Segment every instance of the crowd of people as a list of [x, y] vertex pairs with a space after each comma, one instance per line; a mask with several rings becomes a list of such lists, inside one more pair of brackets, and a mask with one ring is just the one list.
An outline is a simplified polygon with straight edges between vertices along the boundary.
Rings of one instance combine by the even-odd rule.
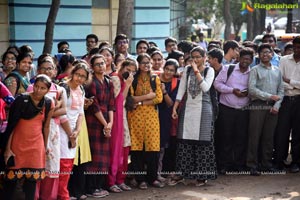
[[[155, 43], [142, 39], [136, 45], [136, 55], [132, 55], [128, 52], [129, 40], [125, 34], [117, 35], [113, 44], [98, 41], [98, 37], [94, 33], [86, 36], [86, 54], [79, 59], [72, 53], [70, 44], [66, 41], [58, 42], [58, 53], [54, 55], [46, 54], [39, 55], [34, 66], [34, 52], [28, 44], [20, 47], [10, 46], [2, 56], [2, 66], [0, 74], [1, 163], [1, 177], [4, 199], [15, 199], [15, 189], [21, 184], [27, 199], [55, 200], [84, 199], [90, 196], [98, 198], [108, 196], [110, 192], [117, 193], [129, 191], [134, 187], [144, 190], [150, 186], [160, 188], [190, 181], [196, 186], [202, 186], [221, 175], [233, 172], [258, 176], [263, 173], [299, 172], [300, 162], [300, 125], [297, 120], [300, 115], [300, 37], [296, 37], [291, 44], [287, 44], [284, 52], [280, 56], [275, 52], [276, 38], [271, 34], [264, 35], [262, 42], [259, 46], [247, 40], [241, 44], [233, 40], [223, 42], [216, 40], [206, 42], [201, 33], [198, 40], [193, 37], [193, 42], [177, 40], [171, 37], [165, 38], [165, 49], [160, 49]], [[287, 159], [291, 152], [291, 162], [288, 166]], [[163, 51], [168, 54], [164, 57]]]

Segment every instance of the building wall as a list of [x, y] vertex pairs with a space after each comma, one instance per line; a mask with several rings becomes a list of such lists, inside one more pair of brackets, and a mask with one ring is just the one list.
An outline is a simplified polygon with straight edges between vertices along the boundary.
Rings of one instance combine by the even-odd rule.
[[[0, 55], [2, 55], [5, 51], [6, 49], [9, 45], [9, 37], [8, 20], [9, 22], [8, 15], [8, 11], [7, 6], [8, 8], [8, 4], [7, 0], [0, 0]], [[1, 57], [0, 59], [1, 61]]]
[[131, 46], [131, 53], [135, 54], [135, 48], [136, 44], [140, 39], [144, 39], [155, 42], [162, 51], [166, 50], [164, 46], [164, 41], [170, 34], [170, 0], [165, 0], [155, 1], [155, 6], [153, 1], [145, 0], [136, 0], [134, 4], [134, 9], [133, 26]]
[[184, 33], [183, 33], [185, 26], [185, 9], [186, 5], [185, 1], [179, 0], [171, 0], [170, 5], [170, 35], [178, 39], [186, 39]]
[[[109, 41], [112, 45], [116, 34], [118, 14], [119, 0], [61, 0], [61, 3], [56, 20], [54, 31], [52, 54], [57, 53], [57, 43], [63, 40], [68, 41], [73, 54], [78, 57], [86, 53], [85, 38], [87, 34], [93, 33], [98, 36], [100, 41]], [[2, 54], [11, 43], [20, 46], [26, 44], [30, 45], [34, 50], [36, 57], [42, 53], [44, 42], [44, 36], [47, 19], [52, 0], [0, 0], [0, 53]], [[153, 2], [148, 0], [135, 0], [134, 7], [133, 27], [131, 45], [131, 53], [135, 54], [135, 47], [138, 40], [143, 39], [157, 43], [161, 50], [165, 52], [164, 41], [168, 36], [172, 36], [178, 39], [179, 27], [183, 22], [182, 5], [175, 0], [162, 0]]]
[[[108, 0], [107, 5], [99, 4], [99, 0], [94, 0], [93, 0], [92, 9], [92, 32], [98, 36], [100, 42], [101, 41], [107, 41], [111, 43], [112, 44], [114, 39], [116, 35], [117, 25], [118, 14], [119, 0]], [[97, 1], [98, 1], [98, 5], [96, 5]]]
[[[9, 17], [10, 27], [9, 25], [10, 35], [9, 42], [18, 46], [26, 44], [30, 45], [34, 51], [37, 58], [42, 52], [44, 43], [46, 23], [51, 4], [51, 0], [10, 0], [8, 5], [9, 7]], [[74, 0], [70, 1], [66, 0], [62, 0], [56, 19], [54, 31], [52, 54], [57, 53], [57, 43], [62, 40], [66, 40], [70, 43], [70, 48], [75, 56], [80, 56], [86, 54], [85, 45], [85, 38], [87, 34], [92, 33], [91, 18], [92, 18], [91, 7], [91, 0]]]

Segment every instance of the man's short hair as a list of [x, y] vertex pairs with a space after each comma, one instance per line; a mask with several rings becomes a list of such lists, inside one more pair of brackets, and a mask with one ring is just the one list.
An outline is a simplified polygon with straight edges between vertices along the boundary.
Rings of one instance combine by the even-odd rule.
[[243, 47], [239, 50], [241, 51], [239, 53], [240, 57], [247, 55], [250, 55], [252, 60], [253, 60], [255, 52], [254, 52], [253, 48], [247, 47]]
[[90, 38], [96, 39], [95, 40], [95, 42], [98, 43], [98, 36], [94, 34], [88, 34], [86, 37], [86, 41]]
[[267, 48], [268, 49], [273, 52], [273, 49], [269, 43], [262, 43], [260, 46], [259, 44], [258, 51], [259, 54], [262, 50], [263, 49]]
[[165, 47], [167, 47], [168, 43], [173, 42], [177, 44], [177, 40], [176, 39], [172, 37], [169, 37], [165, 39]]
[[57, 49], [59, 50], [62, 46], [66, 44], [66, 46], [67, 44], [69, 48], [69, 43], [66, 41], [60, 41], [57, 45]]
[[208, 56], [210, 56], [212, 58], [216, 58], [218, 59], [218, 63], [222, 63], [222, 61], [224, 54], [223, 50], [222, 50], [218, 48], [214, 48], [212, 49], [208, 52]]
[[239, 47], [239, 45], [237, 41], [233, 40], [229, 40], [227, 41], [226, 41], [223, 47], [224, 53], [226, 54], [229, 50], [230, 49], [234, 49], [238, 47]]
[[266, 38], [273, 38], [275, 43], [277, 43], [277, 40], [274, 34], [265, 34], [262, 39], [262, 43]]
[[294, 44], [300, 44], [300, 36], [298, 36], [294, 38], [292, 42]]

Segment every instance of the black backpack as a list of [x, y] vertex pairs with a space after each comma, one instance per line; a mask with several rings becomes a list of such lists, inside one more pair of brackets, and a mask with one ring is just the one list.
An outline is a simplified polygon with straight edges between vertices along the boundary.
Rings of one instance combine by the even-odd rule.
[[[209, 90], [209, 93], [212, 105], [213, 116], [214, 122], [217, 118], [218, 114], [219, 111], [218, 98], [217, 92], [213, 86], [211, 86]], [[188, 78], [192, 68], [191, 66], [188, 66], [187, 71], [187, 80], [188, 82]], [[206, 67], [204, 70], [204, 78], [206, 77], [209, 67]], [[232, 68], [231, 72], [231, 74], [233, 70]]]

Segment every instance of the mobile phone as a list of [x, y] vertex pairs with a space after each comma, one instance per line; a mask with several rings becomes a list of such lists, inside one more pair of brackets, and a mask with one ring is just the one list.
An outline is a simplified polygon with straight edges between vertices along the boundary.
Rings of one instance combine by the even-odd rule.
[[248, 89], [243, 89], [245, 90], [241, 90], [241, 93], [245, 93], [248, 92]]
[[68, 148], [72, 148], [72, 144], [71, 141], [68, 141]]
[[129, 76], [129, 72], [124, 72], [122, 75], [122, 77], [126, 80]]

